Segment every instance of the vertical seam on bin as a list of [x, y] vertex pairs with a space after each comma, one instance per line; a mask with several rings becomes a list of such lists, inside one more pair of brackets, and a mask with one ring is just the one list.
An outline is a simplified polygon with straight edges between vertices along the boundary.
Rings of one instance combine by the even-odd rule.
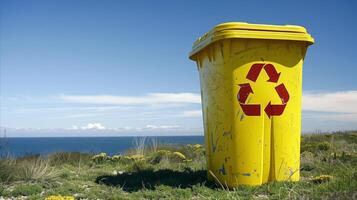
[[261, 137], [261, 163], [260, 170], [261, 168], [260, 173], [260, 183], [258, 184], [262, 184], [263, 183], [264, 173], [263, 175], [264, 171], [264, 163], [265, 155], [264, 157], [265, 153], [264, 148], [265, 138], [264, 140], [265, 136], [265, 116], [261, 116], [262, 120], [262, 129], [261, 134], [262, 132]]
[[270, 164], [269, 175], [268, 180], [270, 181], [275, 180], [275, 151], [274, 144], [275, 146], [274, 139], [274, 125], [273, 127], [274, 121], [273, 123], [274, 118], [272, 115], [271, 122], [271, 126], [270, 135], [271, 133], [270, 140]]

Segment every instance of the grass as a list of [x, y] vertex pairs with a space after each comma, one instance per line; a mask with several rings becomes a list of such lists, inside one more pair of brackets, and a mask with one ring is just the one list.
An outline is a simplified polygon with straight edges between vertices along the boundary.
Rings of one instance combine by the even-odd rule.
[[232, 189], [228, 189], [223, 185], [208, 181], [206, 177], [207, 173], [205, 166], [204, 148], [200, 145], [182, 145], [170, 146], [160, 145], [156, 141], [139, 138], [134, 149], [123, 155], [108, 156], [104, 154], [93, 155], [73, 152], [52, 154], [46, 157], [42, 157], [37, 155], [18, 158], [3, 157], [0, 161], [0, 197], [11, 198], [44, 199], [50, 196], [70, 196], [76, 199], [357, 199], [357, 131], [323, 134], [317, 134], [303, 135], [301, 147], [301, 182], [274, 182], [255, 187], [243, 186]]

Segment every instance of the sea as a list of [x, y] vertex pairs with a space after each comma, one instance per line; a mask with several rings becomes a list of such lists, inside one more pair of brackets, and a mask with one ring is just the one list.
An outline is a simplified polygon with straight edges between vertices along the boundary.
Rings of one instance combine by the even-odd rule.
[[145, 139], [136, 137], [52, 137], [12, 138], [0, 138], [0, 155], [5, 156], [19, 157], [33, 155], [41, 155], [46, 156], [46, 155], [58, 152], [72, 152], [95, 153], [106, 152], [108, 155], [121, 154], [135, 147], [136, 142], [145, 141], [146, 146], [150, 146], [153, 140], [162, 145], [174, 145], [197, 144], [203, 144], [204, 140], [204, 136], [160, 136], [156, 137], [150, 136], [152, 137], [145, 137]]

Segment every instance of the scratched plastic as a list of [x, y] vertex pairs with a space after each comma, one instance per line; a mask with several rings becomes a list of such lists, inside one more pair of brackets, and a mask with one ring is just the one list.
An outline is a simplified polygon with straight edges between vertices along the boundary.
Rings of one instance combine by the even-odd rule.
[[230, 187], [241, 185], [259, 185], [271, 181], [299, 181], [300, 156], [301, 108], [302, 84], [302, 67], [307, 47], [312, 44], [313, 40], [303, 27], [293, 26], [271, 26], [240, 23], [229, 23], [218, 26], [195, 43], [190, 58], [196, 61], [199, 71], [202, 100], [207, 166], [209, 178], [214, 180], [218, 179], [221, 183]]

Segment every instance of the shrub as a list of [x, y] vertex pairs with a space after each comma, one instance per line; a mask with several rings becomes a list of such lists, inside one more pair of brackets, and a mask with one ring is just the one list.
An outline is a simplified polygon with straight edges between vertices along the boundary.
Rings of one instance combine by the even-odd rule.
[[301, 152], [315, 152], [316, 146], [317, 145], [309, 144], [302, 144], [301, 147]]
[[181, 152], [186, 156], [186, 159], [199, 159], [204, 156], [204, 149], [202, 145], [200, 144], [193, 144], [195, 145], [188, 144], [182, 149], [178, 151]]
[[96, 155], [94, 155], [91, 159], [92, 161], [96, 163], [101, 163], [109, 159], [108, 158], [108, 157], [106, 153], [100, 153]]
[[132, 163], [132, 164], [127, 167], [126, 171], [133, 172], [138, 172], [146, 170], [153, 170], [153, 169], [151, 165], [144, 161], [136, 161]]
[[196, 149], [198, 149], [202, 148], [204, 147], [200, 144], [196, 144], [192, 146]]
[[159, 150], [153, 153], [148, 157], [148, 161], [153, 164], [157, 164], [160, 163], [161, 160], [168, 157], [172, 152], [171, 152], [167, 150]]
[[50, 167], [49, 162], [50, 161], [40, 158], [36, 158], [38, 159], [22, 161], [18, 163], [17, 173], [15, 175], [17, 180], [34, 180], [38, 181], [45, 180], [49, 180], [57, 178], [58, 174], [58, 173], [54, 171], [54, 169]]
[[179, 152], [174, 152], [170, 155], [170, 159], [174, 160], [175, 161], [182, 161], [186, 160], [186, 156]]
[[157, 164], [164, 160], [167, 160], [171, 162], [181, 162], [186, 160], [186, 156], [182, 153], [177, 151], [173, 152], [166, 150], [158, 150], [158, 151], [150, 155], [147, 159], [148, 162], [152, 164]]
[[111, 157], [110, 156], [110, 160], [113, 162], [119, 162], [122, 158], [122, 156], [120, 155], [115, 155]]
[[319, 142], [315, 143], [310, 143], [302, 144], [301, 148], [301, 152], [307, 151], [310, 152], [323, 151], [327, 151], [331, 149], [331, 144], [327, 142]]
[[322, 143], [318, 143], [317, 148], [318, 150], [322, 151], [326, 151], [330, 149], [331, 148], [331, 144], [327, 142], [320, 142]]
[[145, 157], [143, 155], [137, 154], [135, 155], [125, 156], [125, 158], [126, 158], [133, 161], [141, 161], [145, 160]]

